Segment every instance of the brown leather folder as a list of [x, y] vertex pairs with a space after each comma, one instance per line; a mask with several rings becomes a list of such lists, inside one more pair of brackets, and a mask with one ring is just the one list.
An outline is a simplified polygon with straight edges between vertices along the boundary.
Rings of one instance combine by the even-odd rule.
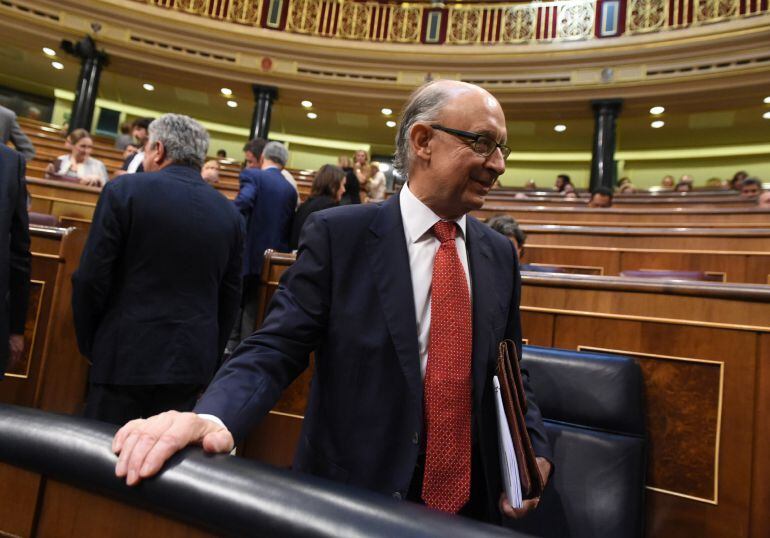
[[505, 414], [507, 419], [519, 470], [523, 498], [528, 499], [540, 497], [543, 490], [543, 484], [536, 461], [536, 457], [526, 425], [525, 419], [527, 404], [519, 363], [517, 348], [512, 340], [503, 340], [499, 345], [497, 372]]

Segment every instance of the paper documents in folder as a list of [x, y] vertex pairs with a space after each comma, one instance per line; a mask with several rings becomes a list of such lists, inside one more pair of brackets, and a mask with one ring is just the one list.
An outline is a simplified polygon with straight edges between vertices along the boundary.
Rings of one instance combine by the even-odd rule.
[[503, 405], [499, 380], [497, 376], [493, 376], [493, 380], [495, 395], [499, 436], [499, 450], [501, 471], [506, 494], [510, 503], [513, 508], [522, 508], [522, 496], [521, 483], [519, 473], [519, 468], [508, 424]]

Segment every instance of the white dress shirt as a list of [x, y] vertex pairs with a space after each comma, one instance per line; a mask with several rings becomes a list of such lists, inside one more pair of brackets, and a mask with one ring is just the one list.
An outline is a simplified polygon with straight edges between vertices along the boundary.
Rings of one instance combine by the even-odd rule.
[[[424, 380], [427, 364], [431, 314], [431, 287], [434, 261], [440, 242], [431, 231], [432, 226], [442, 219], [416, 197], [409, 189], [408, 184], [405, 184], [399, 194], [400, 207], [409, 259], [417, 325], [417, 329], [421, 375]], [[455, 241], [457, 252], [464, 269], [470, 292], [471, 288], [467, 251], [464, 237], [466, 232], [466, 215], [456, 219], [458, 231]]]
[[144, 158], [144, 151], [139, 151], [135, 153], [133, 158], [130, 162], [127, 168], [126, 173], [136, 173], [140, 165], [143, 164]]

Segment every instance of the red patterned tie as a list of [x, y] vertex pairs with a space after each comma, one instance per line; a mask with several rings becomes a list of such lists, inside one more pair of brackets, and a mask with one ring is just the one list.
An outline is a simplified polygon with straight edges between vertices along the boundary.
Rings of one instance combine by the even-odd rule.
[[456, 223], [442, 221], [433, 225], [433, 232], [441, 243], [434, 260], [431, 297], [431, 317], [427, 369], [424, 382], [425, 420], [427, 433], [426, 458], [422, 495], [426, 505], [450, 513], [457, 513], [469, 499], [471, 476], [471, 380], [472, 324], [470, 297], [464, 269], [456, 250]]

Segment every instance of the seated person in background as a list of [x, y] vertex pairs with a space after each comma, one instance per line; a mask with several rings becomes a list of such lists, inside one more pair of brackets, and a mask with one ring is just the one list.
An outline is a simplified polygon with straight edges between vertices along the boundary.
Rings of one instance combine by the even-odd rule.
[[748, 178], [748, 173], [745, 171], [739, 171], [734, 174], [733, 178], [729, 182], [730, 189], [740, 191], [744, 180]]
[[[526, 234], [519, 226], [513, 217], [506, 215], [496, 215], [487, 220], [487, 224], [489, 227], [505, 236], [512, 242], [521, 262], [524, 252], [524, 244], [526, 240]], [[520, 263], [520, 270], [534, 272], [561, 272], [556, 268], [547, 266], [543, 266]]]
[[373, 161], [369, 166], [369, 179], [366, 186], [368, 199], [369, 202], [381, 202], [385, 200], [386, 180], [384, 173], [380, 169], [379, 163]]
[[122, 157], [124, 161], [130, 157], [136, 154], [139, 150], [138, 146], [134, 142], [127, 144], [122, 153]]
[[564, 195], [565, 200], [575, 200], [579, 199], [577, 193], [573, 190], [566, 191]]
[[624, 177], [619, 180], [618, 185], [618, 193], [635, 193], [635, 188], [631, 182], [630, 177]]
[[763, 191], [757, 199], [758, 207], [763, 208], [770, 209], [770, 191]]
[[692, 183], [680, 181], [676, 186], [675, 189], [676, 192], [691, 192], [693, 187], [692, 188]]
[[608, 208], [612, 207], [613, 195], [612, 190], [606, 187], [599, 187], [593, 190], [592, 194], [587, 206], [591, 208]]
[[134, 137], [138, 151], [126, 158], [120, 170], [117, 170], [114, 175], [114, 178], [127, 173], [134, 173], [143, 172], [144, 151], [145, 145], [148, 139], [148, 128], [153, 119], [151, 118], [137, 118], [132, 124], [132, 136]]
[[301, 231], [306, 220], [314, 212], [337, 206], [345, 190], [345, 172], [338, 166], [328, 164], [322, 166], [315, 175], [312, 186], [310, 195], [307, 200], [299, 206], [293, 221], [289, 244], [292, 251], [297, 249]]
[[537, 185], [534, 179], [529, 179], [525, 184], [524, 188], [527, 190], [533, 190], [531, 191], [537, 190]]
[[345, 173], [345, 192], [340, 202], [340, 205], [361, 204], [360, 191], [360, 183], [354, 169], [350, 157], [342, 155], [338, 159], [338, 165]]
[[662, 178], [661, 183], [661, 187], [665, 189], [674, 189], [675, 183], [674, 177], [670, 175], [667, 175]]
[[742, 198], [752, 198], [757, 196], [761, 193], [762, 185], [758, 178], [746, 178], [742, 183], [740, 192]]
[[709, 188], [715, 189], [719, 189], [724, 188], [724, 184], [722, 180], [720, 178], [716, 177], [711, 177], [713, 178], [709, 178], [706, 182], [706, 186]]
[[88, 132], [84, 129], [75, 129], [66, 138], [67, 147], [71, 150], [71, 154], [59, 156], [54, 162], [49, 164], [46, 170], [46, 175], [59, 179], [62, 179], [88, 185], [101, 187], [108, 181], [108, 175], [105, 165], [100, 161], [90, 156], [93, 148], [93, 142]]
[[569, 186], [574, 191], [574, 187], [572, 186], [570, 177], [566, 174], [559, 174], [556, 179], [554, 186], [554, 190], [558, 192], [564, 193]]
[[219, 149], [216, 154], [216, 157], [219, 159], [225, 159], [227, 158], [227, 154], [226, 150], [222, 149]]
[[206, 182], [210, 184], [214, 184], [218, 183], [219, 179], [219, 175], [220, 167], [219, 162], [215, 159], [208, 159], [204, 164], [201, 170], [201, 175]]
[[133, 143], [133, 137], [131, 136], [132, 122], [123, 122], [120, 126], [120, 134], [116, 137], [115, 142], [115, 148], [121, 150], [125, 150], [128, 145]]
[[688, 183], [691, 185], [695, 182], [692, 176], [688, 174], [683, 174], [680, 178], [680, 183]]

